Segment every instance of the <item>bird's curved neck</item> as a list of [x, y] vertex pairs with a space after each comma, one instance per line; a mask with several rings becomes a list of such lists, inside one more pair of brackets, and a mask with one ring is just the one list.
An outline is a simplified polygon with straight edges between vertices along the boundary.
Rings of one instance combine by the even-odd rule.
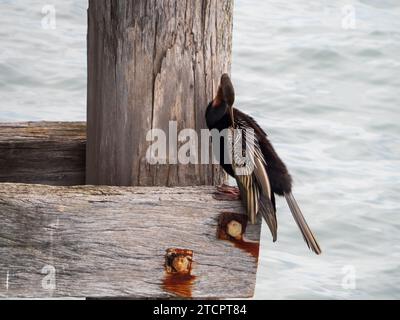
[[[207, 125], [209, 129], [219, 128], [225, 124], [226, 120], [227, 116], [230, 117], [230, 109], [226, 103], [224, 103], [220, 105], [215, 107], [211, 104], [208, 106], [206, 116]], [[227, 122], [226, 127], [230, 126]]]

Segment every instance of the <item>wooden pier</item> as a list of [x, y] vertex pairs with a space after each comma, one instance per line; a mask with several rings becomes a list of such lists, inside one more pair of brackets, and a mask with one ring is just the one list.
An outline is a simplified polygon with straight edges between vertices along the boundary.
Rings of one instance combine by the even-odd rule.
[[[205, 126], [204, 114], [208, 103], [215, 94], [221, 74], [230, 71], [232, 38], [233, 0], [208, 0], [183, 2], [176, 0], [169, 1], [89, 0], [88, 51], [88, 122], [68, 122], [1, 123], [0, 131], [0, 298], [247, 298], [253, 296], [256, 280], [261, 223], [249, 226], [240, 201], [224, 201], [215, 199], [216, 186], [224, 181], [224, 175], [218, 166], [170, 164], [153, 166], [146, 162], [145, 155], [148, 144], [145, 133], [154, 128], [167, 130], [169, 121], [176, 121], [179, 130], [189, 128], [199, 133]], [[178, 138], [169, 136], [168, 143]]]

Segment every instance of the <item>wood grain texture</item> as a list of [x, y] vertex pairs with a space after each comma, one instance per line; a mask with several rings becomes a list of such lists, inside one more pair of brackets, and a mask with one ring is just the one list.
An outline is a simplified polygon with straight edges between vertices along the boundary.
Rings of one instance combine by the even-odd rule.
[[[0, 184], [0, 298], [14, 297], [93, 297], [168, 298], [179, 296], [168, 284], [163, 266], [165, 253], [168, 248], [179, 248], [193, 250], [194, 259], [191, 284], [182, 292], [196, 298], [208, 298], [249, 297], [253, 295], [256, 280], [257, 260], [250, 254], [227, 241], [216, 239], [217, 221], [221, 212], [243, 212], [239, 201], [218, 201], [213, 198], [214, 187], [185, 188], [101, 187], [84, 186], [78, 187], [60, 187], [14, 184]], [[247, 237], [259, 241], [260, 224], [248, 226]], [[55, 288], [49, 288], [45, 275], [55, 267]]]
[[150, 129], [161, 129], [167, 132], [169, 121], [177, 121], [178, 131], [188, 128], [195, 129], [198, 133], [205, 128], [205, 111], [208, 103], [215, 95], [220, 76], [226, 72], [230, 72], [231, 60], [233, 9], [233, 0], [155, 0], [141, 1], [119, 0], [101, 1], [89, 0], [88, 54], [88, 119], [87, 184], [133, 186], [182, 186], [219, 184], [225, 178], [217, 165], [149, 165], [145, 158], [146, 151], [150, 144], [146, 139], [146, 135]]
[[0, 123], [0, 182], [31, 183], [54, 185], [80, 185], [85, 183], [85, 161], [86, 139], [86, 124], [82, 122], [29, 122], [27, 123]]

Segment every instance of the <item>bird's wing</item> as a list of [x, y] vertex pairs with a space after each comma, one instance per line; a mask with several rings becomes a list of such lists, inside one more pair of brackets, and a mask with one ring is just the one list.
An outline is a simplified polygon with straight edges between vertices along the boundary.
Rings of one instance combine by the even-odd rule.
[[[255, 224], [257, 213], [261, 213], [270, 229], [275, 242], [277, 238], [277, 222], [275, 209], [272, 201], [272, 192], [266, 165], [259, 143], [252, 127], [241, 117], [235, 116], [235, 128], [240, 130], [233, 133], [233, 167], [238, 185], [242, 196], [242, 200], [246, 208], [251, 222]], [[246, 150], [245, 154], [236, 151], [238, 150]], [[243, 156], [245, 156], [247, 163], [243, 163]]]
[[[255, 158], [263, 160], [265, 171], [261, 170], [256, 166], [255, 174], [257, 181], [261, 186], [261, 190], [270, 190], [265, 184], [268, 180], [268, 163], [265, 162], [265, 150], [269, 150], [269, 153], [274, 155], [275, 159], [281, 161], [270, 144], [267, 139], [267, 135], [257, 123], [254, 119], [234, 108], [234, 118], [239, 127], [248, 127], [253, 129], [257, 136], [262, 139], [256, 144], [255, 153]], [[283, 192], [295, 221], [300, 229], [301, 233], [309, 248], [317, 254], [321, 254], [321, 250], [317, 240], [308, 225], [292, 193], [290, 192]], [[268, 199], [265, 193], [260, 193], [260, 211], [265, 219], [273, 235], [275, 242], [276, 238], [277, 222], [276, 218], [275, 201], [273, 193], [269, 192], [273, 196]], [[285, 172], [284, 176], [289, 182], [291, 179], [286, 168], [282, 162], [281, 170]], [[272, 199], [272, 208], [270, 203], [269, 199]]]
[[241, 198], [246, 209], [249, 219], [252, 224], [255, 224], [258, 211], [259, 211], [259, 201], [260, 197], [259, 188], [257, 184], [256, 184], [252, 175], [238, 175], [234, 174], [240, 191]]

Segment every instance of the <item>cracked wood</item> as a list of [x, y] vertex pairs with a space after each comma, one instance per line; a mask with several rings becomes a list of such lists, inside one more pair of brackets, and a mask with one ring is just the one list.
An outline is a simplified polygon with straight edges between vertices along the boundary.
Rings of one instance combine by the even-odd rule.
[[166, 165], [150, 166], [145, 159], [146, 151], [150, 143], [145, 140], [149, 129], [156, 128], [168, 132], [169, 121], [177, 121], [179, 131], [186, 128], [195, 129], [199, 134], [201, 129], [205, 129], [204, 113], [208, 103], [215, 94], [221, 74], [230, 71], [231, 63], [233, 0], [157, 0], [141, 1], [115, 0], [105, 1], [89, 0], [88, 54], [88, 118], [87, 183], [107, 185], [168, 186], [209, 185], [220, 183], [224, 177], [218, 166], [208, 165]]
[[[165, 251], [169, 248], [179, 248], [193, 250], [193, 277], [184, 292], [194, 298], [207, 298], [252, 297], [256, 281], [257, 259], [231, 242], [217, 239], [216, 232], [220, 212], [231, 212], [244, 213], [239, 201], [218, 201], [213, 198], [214, 187], [181, 188], [149, 187], [95, 187], [91, 186], [65, 187], [13, 184], [0, 184], [0, 298], [16, 297], [92, 297], [169, 298], [179, 296], [165, 281], [167, 276], [164, 269]], [[245, 236], [250, 239], [259, 240], [261, 225], [250, 225]], [[49, 270], [55, 271], [55, 287], [51, 288], [42, 284]]]
[[81, 185], [85, 183], [85, 161], [86, 139], [86, 124], [82, 122], [27, 122], [25, 123], [0, 123], [0, 182], [30, 183], [54, 185]]

